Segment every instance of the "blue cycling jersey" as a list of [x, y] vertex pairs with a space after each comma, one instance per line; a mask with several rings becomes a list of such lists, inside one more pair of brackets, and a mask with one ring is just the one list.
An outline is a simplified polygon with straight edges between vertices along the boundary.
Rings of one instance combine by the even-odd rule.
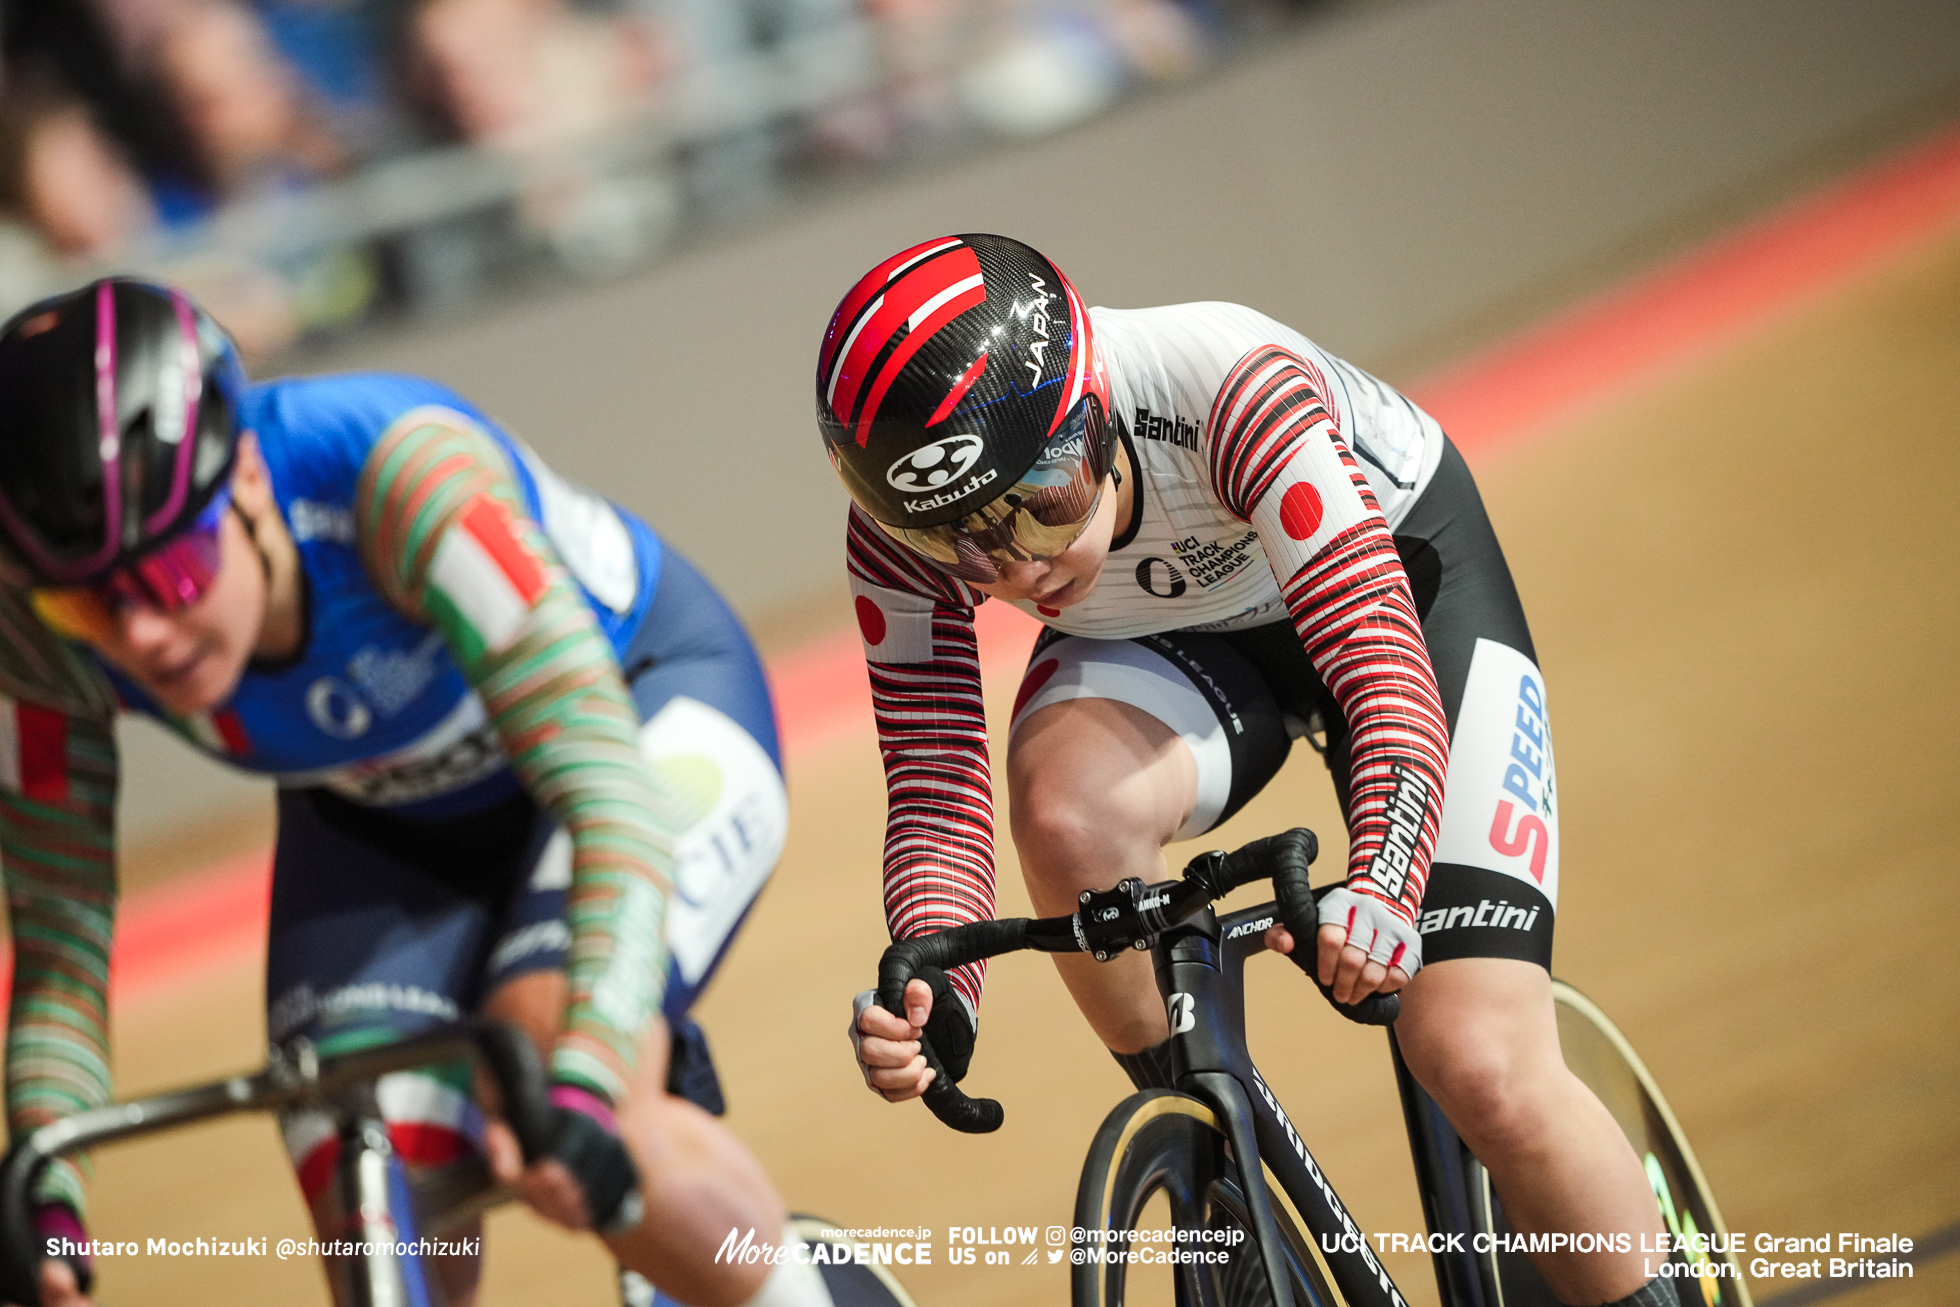
[[551, 471], [530, 449], [450, 389], [429, 380], [385, 373], [274, 380], [247, 389], [240, 425], [255, 434], [305, 575], [306, 639], [298, 659], [275, 666], [251, 665], [227, 705], [188, 719], [164, 712], [128, 678], [103, 664], [126, 707], [164, 722], [204, 751], [242, 769], [272, 775], [287, 787], [324, 786], [362, 804], [387, 807], [403, 816], [434, 818], [470, 812], [518, 790], [480, 700], [467, 684], [438, 630], [403, 615], [376, 589], [356, 544], [356, 489], [371, 451], [383, 435], [423, 408], [465, 417], [506, 451], [527, 512], [541, 524], [619, 656], [637, 632], [658, 584], [663, 545], [646, 524]]

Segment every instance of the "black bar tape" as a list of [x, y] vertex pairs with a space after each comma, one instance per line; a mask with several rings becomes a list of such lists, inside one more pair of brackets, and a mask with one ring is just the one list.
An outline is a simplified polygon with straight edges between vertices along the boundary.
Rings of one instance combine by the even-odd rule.
[[481, 1055], [499, 1089], [503, 1117], [519, 1142], [525, 1163], [531, 1163], [550, 1153], [557, 1133], [556, 1106], [551, 1102], [544, 1065], [536, 1047], [522, 1031], [504, 1022], [485, 1021], [476, 1023], [473, 1033]]
[[41, 1253], [33, 1215], [32, 1188], [48, 1157], [32, 1146], [34, 1137], [31, 1132], [15, 1140], [0, 1168], [0, 1238], [0, 1290], [5, 1302], [23, 1307], [39, 1307], [39, 1268]]
[[[945, 970], [1029, 947], [1028, 919], [976, 921], [954, 928], [893, 943], [880, 958], [878, 991], [880, 1007], [903, 1018], [905, 988], [924, 966]], [[958, 1087], [927, 1034], [920, 1038], [921, 1051], [935, 1078], [921, 1097], [939, 1121], [963, 1133], [988, 1133], [998, 1129], [1004, 1120], [1004, 1110], [996, 1100], [970, 1097]]]
[[1280, 910], [1279, 917], [1295, 941], [1290, 960], [1313, 981], [1329, 1004], [1342, 1016], [1358, 1024], [1387, 1026], [1398, 1018], [1401, 1004], [1399, 995], [1375, 993], [1356, 1004], [1344, 1004], [1335, 999], [1331, 987], [1320, 983], [1317, 964], [1318, 918], [1316, 896], [1310, 884], [1309, 867], [1317, 852], [1317, 839], [1309, 829], [1297, 828], [1249, 845], [1226, 861], [1257, 851], [1269, 867]]

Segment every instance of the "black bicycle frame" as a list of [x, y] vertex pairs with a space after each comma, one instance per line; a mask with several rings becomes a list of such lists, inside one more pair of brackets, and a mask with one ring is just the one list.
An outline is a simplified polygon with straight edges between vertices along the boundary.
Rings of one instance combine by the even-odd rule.
[[[1158, 982], [1171, 1023], [1171, 1053], [1177, 1088], [1210, 1106], [1230, 1142], [1258, 1241], [1263, 1245], [1276, 1302], [1286, 1301], [1278, 1253], [1280, 1246], [1259, 1164], [1270, 1170], [1307, 1227], [1306, 1233], [1350, 1307], [1405, 1307], [1407, 1303], [1251, 1060], [1245, 1033], [1243, 970], [1247, 956], [1264, 951], [1263, 933], [1274, 924], [1275, 905], [1265, 904], [1218, 918], [1209, 908], [1159, 937], [1153, 951]], [[1445, 1286], [1445, 1303], [1467, 1304], [1478, 1299], [1454, 1297]]]

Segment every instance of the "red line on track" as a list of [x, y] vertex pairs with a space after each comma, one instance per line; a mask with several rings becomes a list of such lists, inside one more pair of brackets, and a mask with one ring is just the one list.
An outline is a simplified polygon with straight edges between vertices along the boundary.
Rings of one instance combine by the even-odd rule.
[[[1833, 289], [1960, 222], [1960, 130], [1954, 130], [1798, 202], [1411, 387], [1411, 394], [1440, 420], [1471, 461], [1534, 436], [1666, 369], [1689, 361], [1769, 318]], [[270, 886], [269, 853], [233, 858], [195, 875], [127, 897], [112, 962], [112, 986], [117, 998], [154, 993], [264, 949]], [[784, 750], [793, 781], [796, 765], [862, 728], [871, 720], [869, 692], [856, 631], [848, 628], [771, 661]], [[977, 615], [984, 671], [1013, 675], [1038, 624], [1004, 604], [987, 604]]]
[[242, 955], [262, 953], [265, 945], [271, 886], [270, 851], [234, 856], [205, 870], [131, 896], [119, 922], [112, 966], [112, 989], [122, 995], [148, 994], [163, 984], [193, 979], [218, 969]]
[[1446, 370], [1411, 389], [1412, 397], [1439, 419], [1469, 460], [1543, 432], [1550, 424], [1600, 404], [1666, 368], [1685, 363], [1773, 316], [1830, 291], [1949, 228], [1960, 218], [1960, 130], [1950, 130], [1904, 153], [1809, 196]]

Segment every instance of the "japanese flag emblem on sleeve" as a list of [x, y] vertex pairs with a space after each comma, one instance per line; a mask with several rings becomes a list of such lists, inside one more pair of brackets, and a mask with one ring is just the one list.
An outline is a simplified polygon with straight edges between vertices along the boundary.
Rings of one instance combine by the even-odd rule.
[[443, 624], [465, 647], [460, 650], [467, 662], [506, 649], [517, 636], [530, 610], [548, 591], [551, 581], [543, 560], [525, 541], [509, 505], [487, 493], [478, 493], [457, 516], [439, 542], [429, 569], [429, 605]]
[[933, 632], [934, 601], [931, 597], [875, 585], [853, 573], [850, 578], [855, 613], [868, 662], [888, 664], [911, 664], [934, 661], [935, 655]]

